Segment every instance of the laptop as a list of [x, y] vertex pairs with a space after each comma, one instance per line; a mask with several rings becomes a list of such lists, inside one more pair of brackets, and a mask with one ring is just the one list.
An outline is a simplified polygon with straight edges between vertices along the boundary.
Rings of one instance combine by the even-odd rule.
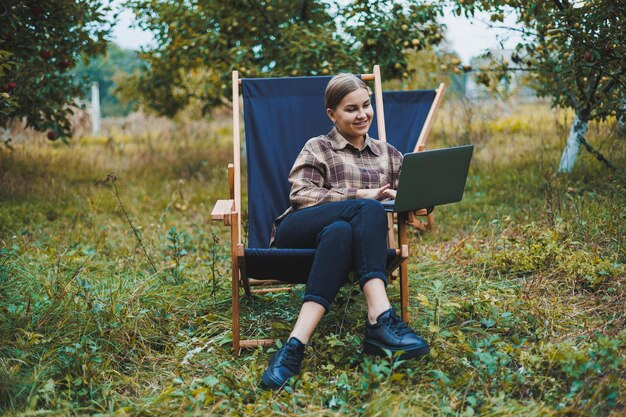
[[470, 145], [460, 146], [405, 154], [403, 161], [395, 200], [385, 200], [381, 202], [388, 212], [403, 212], [410, 211], [457, 202], [462, 199], [474, 146]]

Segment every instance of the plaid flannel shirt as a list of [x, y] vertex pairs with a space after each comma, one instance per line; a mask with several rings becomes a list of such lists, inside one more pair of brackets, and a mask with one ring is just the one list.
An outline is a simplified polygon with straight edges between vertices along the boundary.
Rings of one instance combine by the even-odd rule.
[[283, 218], [293, 211], [326, 203], [354, 199], [358, 189], [378, 188], [390, 183], [392, 189], [397, 189], [398, 181], [403, 155], [389, 143], [376, 140], [367, 135], [362, 149], [358, 149], [349, 142], [334, 128], [329, 134], [310, 139], [299, 154], [289, 174], [289, 181], [292, 186], [290, 193], [290, 207], [275, 220], [272, 231], [270, 245], [273, 246], [274, 238], [278, 225]]

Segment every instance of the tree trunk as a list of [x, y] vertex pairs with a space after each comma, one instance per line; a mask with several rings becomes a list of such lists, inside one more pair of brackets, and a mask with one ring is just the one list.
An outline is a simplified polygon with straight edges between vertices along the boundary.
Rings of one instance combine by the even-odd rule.
[[570, 173], [573, 169], [581, 143], [578, 137], [584, 137], [588, 129], [588, 122], [580, 119], [578, 115], [576, 115], [573, 121], [564, 150], [563, 151], [557, 172], [560, 173]]

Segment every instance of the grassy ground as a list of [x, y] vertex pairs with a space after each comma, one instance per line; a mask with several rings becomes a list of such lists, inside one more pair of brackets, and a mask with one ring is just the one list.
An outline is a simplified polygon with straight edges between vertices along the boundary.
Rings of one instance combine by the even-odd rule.
[[[305, 360], [303, 374], [281, 393], [263, 392], [256, 387], [273, 348], [248, 351], [236, 359], [230, 351], [228, 236], [223, 226], [207, 221], [214, 201], [228, 194], [223, 171], [230, 158], [228, 122], [221, 118], [209, 124], [131, 127], [113, 129], [110, 138], [84, 138], [68, 147], [32, 139], [0, 152], [0, 412], [9, 415], [241, 415], [488, 416], [623, 415], [626, 404], [626, 246], [626, 182], [623, 173], [612, 173], [583, 152], [573, 175], [554, 176], [570, 117], [542, 104], [475, 106], [447, 103], [432, 134], [431, 148], [473, 142], [477, 148], [463, 202], [436, 209], [437, 232], [420, 236], [412, 232], [413, 253], [410, 261], [411, 307], [414, 327], [432, 343], [431, 357], [402, 363], [363, 356], [360, 351], [365, 306], [357, 288], [343, 287], [333, 311], [323, 320]], [[244, 300], [244, 334], [285, 337], [295, 317], [303, 289]], [[592, 127], [589, 138], [623, 170], [626, 166], [624, 140], [607, 124]], [[398, 300], [396, 285], [390, 295]]]

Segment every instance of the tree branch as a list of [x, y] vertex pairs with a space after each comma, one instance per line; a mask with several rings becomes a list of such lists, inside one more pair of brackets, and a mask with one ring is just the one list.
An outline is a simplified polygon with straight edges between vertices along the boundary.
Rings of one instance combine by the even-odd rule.
[[586, 102], [584, 107], [585, 107], [584, 113], [590, 115], [591, 109], [594, 105], [594, 96], [599, 84], [601, 76], [596, 73], [593, 78], [589, 83], [587, 88], [584, 94]]
[[537, 32], [524, 29], [515, 27], [512, 27], [504, 25], [496, 25], [489, 22], [483, 21], [490, 29], [503, 29], [509, 31], [523, 33], [521, 34], [532, 36], [536, 36]]
[[300, 11], [300, 17], [302, 21], [306, 21], [307, 20], [308, 12], [308, 1], [306, 0], [302, 2], [302, 3]]
[[626, 68], [622, 68], [620, 72], [618, 74], [612, 75], [611, 76], [611, 80], [607, 82], [601, 91], [605, 94], [607, 94], [612, 90], [616, 83], [618, 83], [624, 87], [624, 83], [621, 81], [620, 76], [626, 74]]
[[557, 0], [554, 0], [554, 2], [559, 10], [561, 11], [565, 10], [565, 6], [564, 5], [561, 1]]
[[578, 134], [577, 137], [578, 141], [585, 147], [587, 151], [591, 153], [596, 159], [604, 164], [613, 171], [618, 171], [617, 167], [612, 163], [601, 153], [592, 146], [586, 139], [583, 134]]
[[[537, 72], [537, 70], [532, 68], [518, 67], [513, 67], [507, 66], [507, 72], [525, 72], [530, 73]], [[497, 73], [501, 71], [501, 70], [490, 68], [480, 68], [480, 67], [475, 69], [466, 70], [462, 71], [466, 73], [483, 72], [488, 73], [490, 72], [493, 73]]]

